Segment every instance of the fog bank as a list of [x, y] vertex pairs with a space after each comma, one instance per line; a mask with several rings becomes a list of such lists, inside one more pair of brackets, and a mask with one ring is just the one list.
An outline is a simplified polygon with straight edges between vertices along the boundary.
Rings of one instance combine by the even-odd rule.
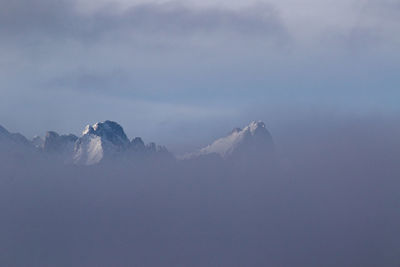
[[168, 162], [144, 161], [139, 164], [120, 162], [110, 162], [93, 166], [81, 166], [65, 165], [45, 157], [30, 157], [29, 153], [12, 152], [1, 147], [0, 209], [2, 217], [0, 225], [0, 265], [5, 266], [398, 266], [400, 243], [399, 182], [400, 172], [400, 134], [398, 120], [370, 118], [356, 120], [343, 118], [333, 121], [325, 120], [305, 120], [279, 127], [272, 131], [277, 151], [277, 161], [272, 164], [259, 164], [249, 167], [210, 157], [193, 160]]

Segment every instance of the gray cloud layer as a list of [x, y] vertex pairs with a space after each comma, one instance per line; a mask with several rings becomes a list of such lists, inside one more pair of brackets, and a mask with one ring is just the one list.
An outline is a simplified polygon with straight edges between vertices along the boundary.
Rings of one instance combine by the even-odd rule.
[[1, 0], [2, 10], [0, 14], [0, 21], [3, 37], [8, 36], [21, 37], [25, 35], [32, 37], [49, 38], [76, 39], [82, 41], [96, 41], [100, 38], [107, 36], [111, 38], [118, 37], [133, 37], [137, 34], [152, 35], [193, 35], [225, 32], [247, 36], [261, 35], [265, 37], [285, 35], [285, 28], [276, 13], [275, 9], [268, 5], [259, 5], [238, 11], [221, 8], [208, 8], [196, 9], [180, 3], [148, 4], [139, 4], [122, 11], [119, 11], [111, 4], [93, 13], [81, 13], [72, 1], [50, 1], [46, 0], [34, 1], [17, 1]]
[[2, 215], [0, 222], [0, 265], [5, 266], [161, 266], [333, 266], [396, 266], [399, 262], [400, 235], [399, 192], [400, 127], [399, 119], [360, 119], [314, 117], [293, 122], [272, 132], [281, 156], [282, 166], [276, 173], [264, 165], [244, 170], [235, 165], [215, 160], [166, 165], [153, 161], [130, 166], [116, 163], [85, 168], [61, 165], [48, 158], [32, 157], [27, 153], [4, 153], [4, 148], [0, 150], [0, 208]]

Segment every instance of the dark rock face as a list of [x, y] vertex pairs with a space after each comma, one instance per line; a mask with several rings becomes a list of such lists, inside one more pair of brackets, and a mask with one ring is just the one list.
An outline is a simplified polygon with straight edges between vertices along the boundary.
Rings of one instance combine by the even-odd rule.
[[0, 124], [0, 141], [4, 142], [8, 142], [12, 144], [19, 145], [31, 145], [29, 140], [19, 133], [11, 133], [3, 127]]
[[96, 123], [92, 126], [89, 126], [87, 134], [92, 134], [103, 138], [115, 145], [118, 146], [124, 146], [129, 144], [130, 143], [122, 127], [117, 123], [112, 121], [106, 120], [108, 121]]
[[142, 139], [143, 138], [137, 137], [132, 140], [131, 145], [132, 149], [136, 152], [141, 152], [145, 151], [145, 145]]
[[19, 133], [12, 133], [11, 132], [10, 137], [14, 142], [26, 145], [31, 145], [30, 141], [21, 134]]
[[146, 151], [149, 152], [156, 152], [156, 144], [152, 142], [146, 145]]
[[244, 135], [240, 145], [239, 145], [232, 150], [231, 157], [248, 157], [257, 158], [264, 157], [269, 154], [274, 153], [274, 143], [271, 135], [267, 129], [265, 128], [265, 124], [261, 122], [257, 122], [250, 125], [250, 129]]
[[4, 127], [0, 125], [0, 138], [5, 136], [9, 135], [9, 133]]
[[46, 134], [43, 146], [43, 150], [46, 152], [57, 152], [62, 153], [66, 150], [72, 147], [73, 147], [74, 143], [77, 141], [78, 137], [72, 134], [66, 135], [60, 135], [54, 131], [50, 131], [46, 133]]
[[26, 163], [30, 161], [35, 160], [39, 157], [39, 150], [27, 139], [21, 134], [17, 133], [11, 133], [7, 131], [4, 127], [0, 126], [0, 161], [6, 166], [15, 166], [15, 164]]

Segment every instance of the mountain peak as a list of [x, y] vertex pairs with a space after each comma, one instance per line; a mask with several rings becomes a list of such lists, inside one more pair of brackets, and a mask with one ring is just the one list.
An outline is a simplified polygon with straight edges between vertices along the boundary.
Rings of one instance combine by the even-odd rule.
[[227, 136], [218, 139], [211, 144], [201, 149], [193, 155], [204, 155], [216, 153], [217, 154], [224, 158], [241, 153], [247, 153], [251, 151], [252, 154], [261, 152], [259, 151], [264, 151], [269, 153], [272, 150], [273, 144], [272, 138], [266, 127], [265, 123], [261, 121], [253, 121], [248, 125], [243, 128], [234, 128], [231, 133]]
[[[72, 153], [73, 150], [74, 144], [78, 138], [78, 137], [72, 134], [66, 135], [60, 135], [57, 133], [53, 131], [47, 131], [42, 146], [44, 151], [49, 152], [54, 152], [62, 154], [65, 154]], [[34, 142], [39, 143], [39, 147], [41, 147], [41, 140], [40, 140], [36, 138]]]
[[86, 125], [83, 131], [82, 132], [82, 136], [89, 134], [95, 133], [94, 132], [94, 130], [92, 126], [90, 125]]
[[143, 138], [137, 137], [135, 137], [131, 142], [132, 149], [135, 151], [144, 151], [145, 149], [145, 145], [142, 139]]
[[242, 132], [249, 132], [252, 134], [253, 134], [261, 129], [261, 131], [263, 131], [262, 129], [266, 130], [266, 126], [264, 122], [259, 120], [260, 121], [252, 121], [246, 126], [243, 129], [238, 127], [233, 129], [231, 132], [231, 134], [235, 134]]
[[86, 126], [84, 131], [82, 137], [78, 139], [75, 145], [74, 153], [73, 157], [76, 164], [90, 165], [98, 163], [104, 159], [114, 159], [117, 157], [125, 155], [131, 155], [133, 151], [136, 156], [142, 153], [151, 154], [156, 154], [159, 152], [168, 152], [165, 148], [152, 143], [145, 145], [143, 141], [139, 136], [130, 141], [127, 137], [122, 127], [118, 123], [107, 120], [107, 121], [95, 123], [96, 124]]
[[258, 129], [263, 128], [265, 129], [266, 127], [265, 123], [261, 121], [252, 121], [246, 128], [248, 127], [251, 132], [253, 133], [258, 130]]
[[82, 133], [82, 137], [77, 140], [74, 151], [74, 163], [80, 164], [91, 165], [100, 162], [105, 156], [112, 157], [125, 150], [129, 147], [130, 142], [121, 126], [113, 121], [107, 120], [105, 121], [96, 123], [92, 125], [87, 125]]
[[122, 146], [123, 145], [129, 144], [129, 140], [126, 135], [122, 127], [117, 123], [113, 121], [107, 120], [103, 122], [98, 122], [91, 126], [87, 125], [81, 135], [85, 135], [92, 134], [106, 139], [112, 143], [116, 145]]
[[18, 133], [12, 133], [7, 130], [7, 129], [0, 125], [0, 139], [4, 141], [10, 141], [15, 144], [25, 145], [29, 145], [30, 143], [22, 134]]

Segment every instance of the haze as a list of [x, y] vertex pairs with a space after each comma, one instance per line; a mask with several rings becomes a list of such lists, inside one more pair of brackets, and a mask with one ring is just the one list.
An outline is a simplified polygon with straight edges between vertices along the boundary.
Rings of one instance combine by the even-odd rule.
[[400, 266], [400, 166], [400, 3], [396, 0], [273, 0], [269, 1], [221, 0], [153, 1], [135, 0], [0, 0], [0, 221], [0, 266], [341, 266]]

